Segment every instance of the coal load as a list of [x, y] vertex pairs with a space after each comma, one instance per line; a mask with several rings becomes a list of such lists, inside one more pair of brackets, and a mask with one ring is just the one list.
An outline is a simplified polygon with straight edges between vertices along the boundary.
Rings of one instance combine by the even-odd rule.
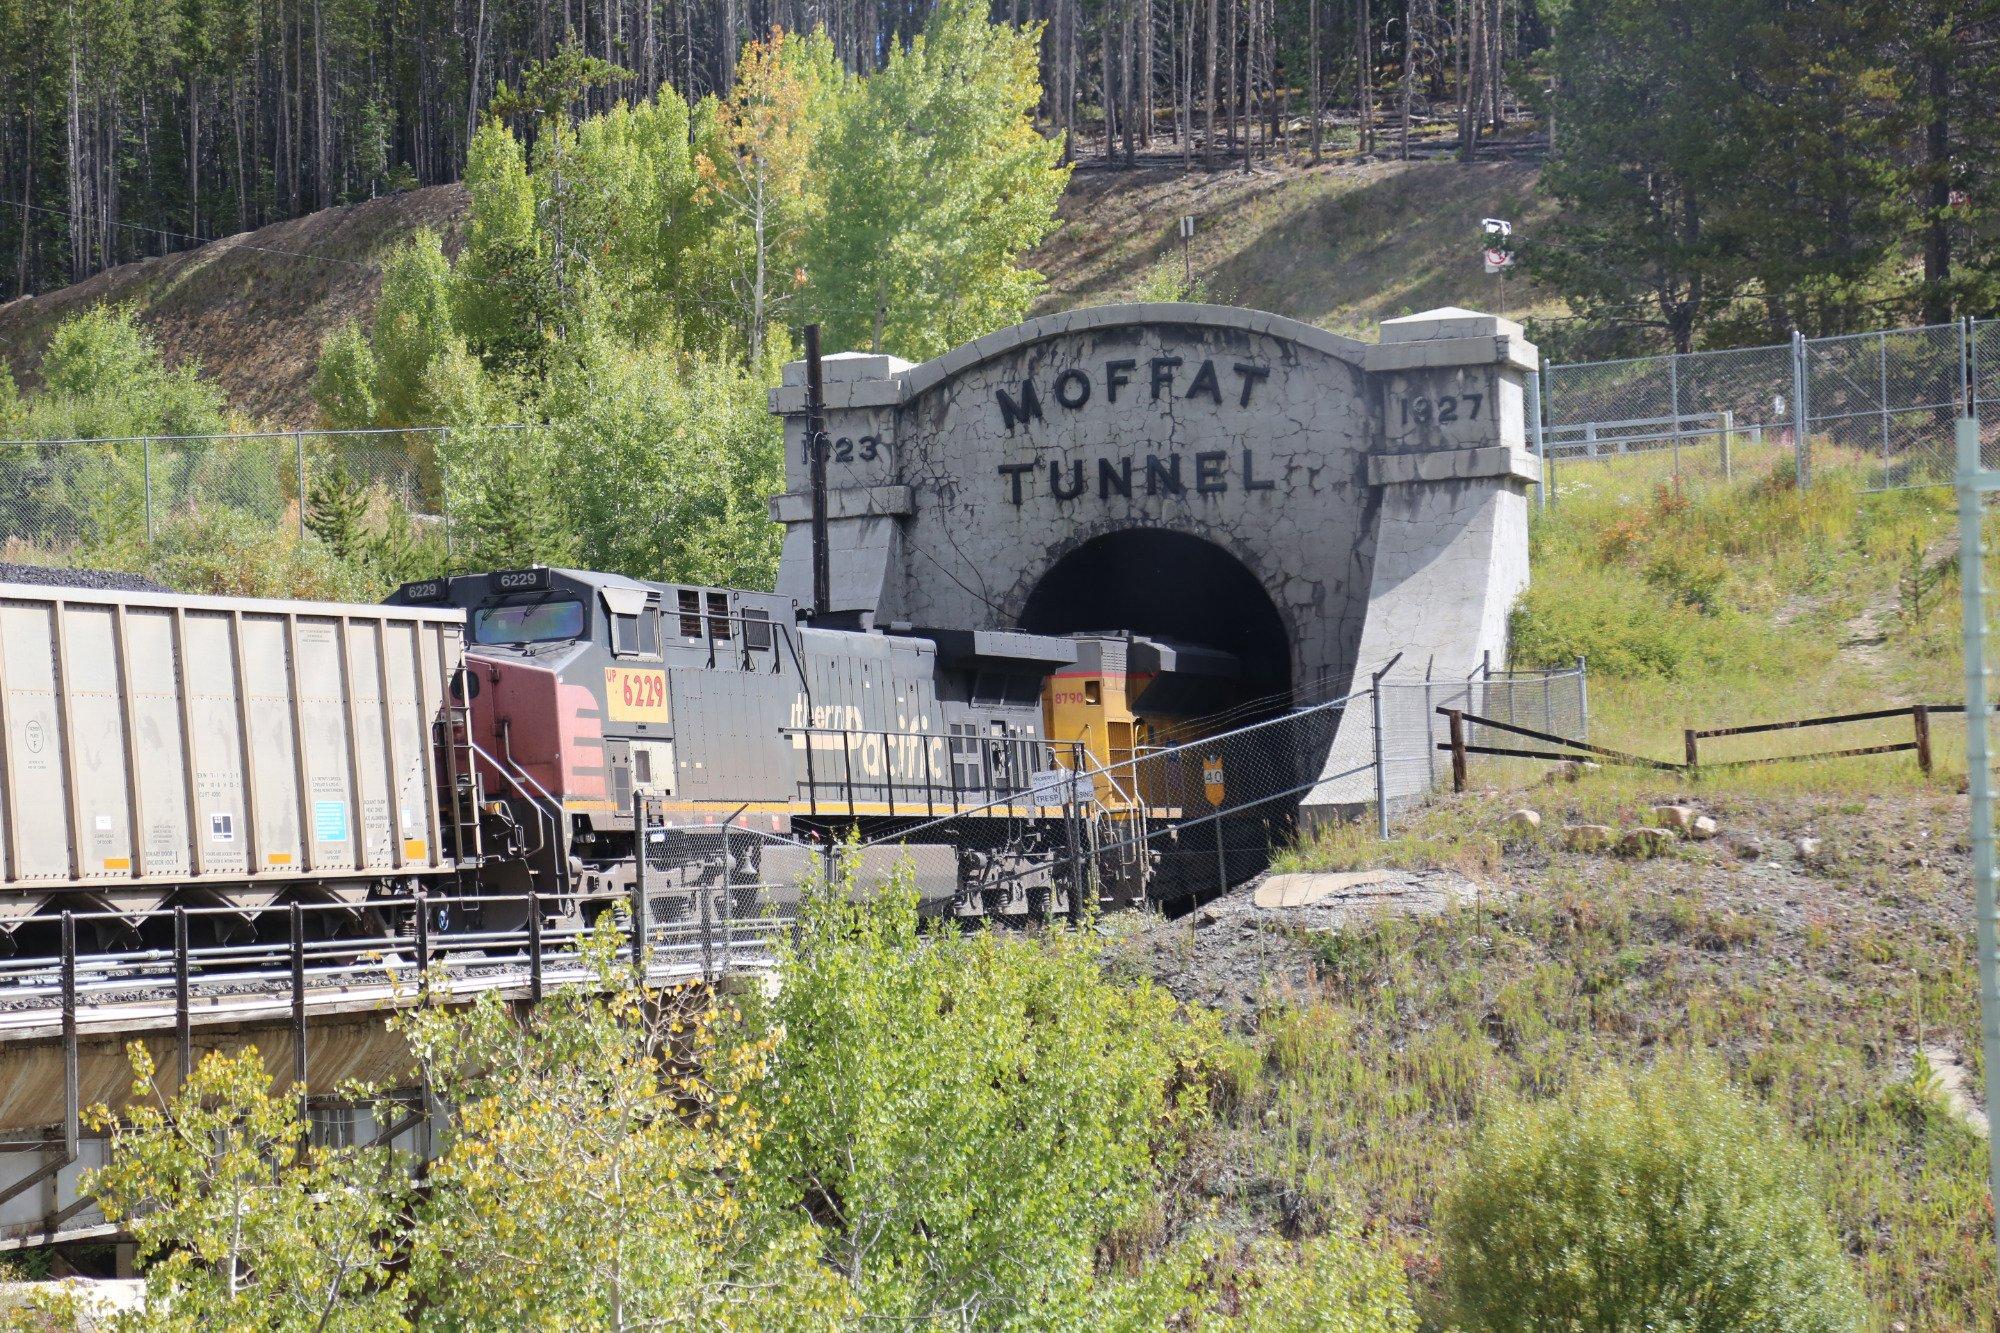
[[141, 575], [121, 572], [0, 563], [0, 582], [38, 586], [72, 587], [96, 590], [132, 592], [172, 592], [165, 585]]

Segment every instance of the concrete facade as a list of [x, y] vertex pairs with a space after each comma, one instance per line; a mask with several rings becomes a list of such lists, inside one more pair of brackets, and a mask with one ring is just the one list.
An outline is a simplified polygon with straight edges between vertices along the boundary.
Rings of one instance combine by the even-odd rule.
[[[1527, 580], [1526, 493], [1540, 469], [1526, 448], [1524, 379], [1538, 359], [1515, 323], [1452, 308], [1385, 322], [1380, 343], [1364, 343], [1266, 313], [1200, 304], [1142, 304], [1084, 309], [1004, 329], [919, 366], [881, 355], [845, 354], [825, 360], [834, 611], [933, 628], [1130, 629], [1211, 643], [1245, 655], [1258, 686], [1302, 700], [1337, 697], [1399, 651], [1405, 674], [1464, 675], [1487, 653], [1504, 662], [1507, 611]], [[778, 591], [808, 603], [812, 586], [803, 363], [792, 364], [771, 404], [785, 419], [788, 491], [772, 501], [772, 516], [787, 525]], [[1373, 796], [1331, 784], [1307, 804], [1346, 804]]]

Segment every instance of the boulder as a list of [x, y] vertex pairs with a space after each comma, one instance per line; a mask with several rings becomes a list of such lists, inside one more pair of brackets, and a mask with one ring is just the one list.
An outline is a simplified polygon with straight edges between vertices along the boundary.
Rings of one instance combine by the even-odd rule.
[[1507, 819], [1506, 828], [1509, 835], [1519, 838], [1531, 837], [1539, 832], [1542, 821], [1539, 813], [1531, 809], [1522, 808], [1512, 812]]
[[1718, 825], [1715, 819], [1705, 814], [1695, 818], [1687, 831], [1691, 839], [1704, 841], [1716, 838], [1718, 831]]
[[1649, 859], [1664, 854], [1675, 840], [1672, 832], [1668, 829], [1647, 827], [1629, 830], [1619, 838], [1615, 849], [1620, 855], [1640, 859]]
[[1616, 831], [1609, 826], [1600, 824], [1578, 823], [1565, 825], [1562, 831], [1562, 843], [1568, 850], [1585, 852], [1606, 850], [1614, 843]]
[[1802, 860], [1814, 860], [1820, 855], [1822, 844], [1820, 838], [1809, 836], [1805, 836], [1797, 839], [1794, 844], [1796, 852]]
[[1689, 831], [1698, 818], [1697, 813], [1693, 807], [1681, 804], [1664, 804], [1654, 807], [1655, 820], [1659, 827], [1682, 833]]

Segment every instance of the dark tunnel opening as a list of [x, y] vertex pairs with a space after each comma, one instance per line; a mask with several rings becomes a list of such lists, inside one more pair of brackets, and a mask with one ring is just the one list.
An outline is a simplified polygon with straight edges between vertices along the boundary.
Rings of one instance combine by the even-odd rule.
[[[1193, 717], [1152, 738], [1157, 743], [1193, 742], [1145, 761], [1152, 778], [1135, 784], [1157, 791], [1162, 782], [1178, 794], [1170, 799], [1185, 823], [1149, 844], [1158, 859], [1151, 887], [1156, 900], [1176, 915], [1256, 875], [1268, 865], [1272, 848], [1294, 836], [1300, 775], [1324, 758], [1324, 744], [1297, 734], [1289, 721], [1256, 728], [1249, 725], [1287, 712], [1291, 704], [1292, 656], [1287, 626], [1259, 580], [1233, 554], [1202, 538], [1160, 529], [1131, 529], [1094, 538], [1058, 560], [1037, 584], [1020, 616], [1021, 629], [1047, 634], [1121, 630], [1179, 644], [1218, 650], [1235, 657], [1241, 674]], [[1217, 764], [1227, 792], [1219, 808], [1203, 799], [1205, 769]]]
[[1290, 640], [1284, 622], [1259, 580], [1232, 554], [1202, 538], [1160, 529], [1130, 529], [1093, 538], [1057, 561], [1034, 588], [1021, 615], [1022, 630], [1058, 635], [1081, 631], [1120, 630], [1221, 650], [1236, 657], [1243, 671], [1239, 685], [1226, 707], [1243, 720], [1284, 710], [1292, 680]]

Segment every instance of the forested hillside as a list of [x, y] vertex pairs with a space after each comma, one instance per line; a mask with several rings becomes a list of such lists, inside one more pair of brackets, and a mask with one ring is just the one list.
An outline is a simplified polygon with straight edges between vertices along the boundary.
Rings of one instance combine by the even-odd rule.
[[[17, 294], [74, 282], [113, 264], [393, 190], [459, 179], [483, 114], [565, 44], [619, 71], [587, 94], [589, 111], [674, 88], [691, 104], [732, 87], [742, 50], [777, 26], [800, 33], [822, 25], [843, 68], [866, 75], [922, 29], [935, 5], [914, 0], [489, 0], [5, 0], [0, 3], [0, 198], [0, 250], [6, 287]], [[1496, 71], [1531, 54], [1545, 38], [1537, 0], [1327, 0], [1006, 0], [991, 16], [1036, 27], [1040, 72], [1036, 122], [1078, 154], [1230, 156], [1287, 131], [1287, 120], [1307, 105], [1339, 103], [1364, 113], [1364, 140], [1377, 123], [1436, 113], [1498, 124], [1507, 100]], [[1357, 64], [1371, 76], [1357, 89]]]

